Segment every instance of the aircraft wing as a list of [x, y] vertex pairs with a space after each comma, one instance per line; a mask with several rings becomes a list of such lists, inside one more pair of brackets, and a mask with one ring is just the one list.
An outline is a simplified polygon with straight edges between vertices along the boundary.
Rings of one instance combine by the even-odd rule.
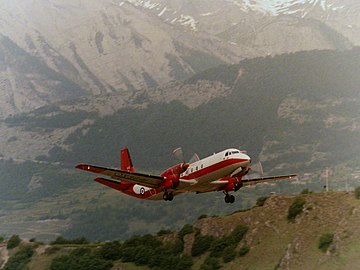
[[241, 182], [243, 185], [244, 186], [255, 185], [259, 183], [274, 181], [280, 180], [291, 179], [297, 176], [297, 175], [292, 174], [294, 175], [286, 175], [278, 176], [266, 177], [251, 179], [242, 179]]
[[163, 182], [164, 178], [160, 176], [151, 175], [139, 173], [124, 171], [116, 169], [108, 168], [85, 164], [80, 164], [75, 167], [81, 170], [88, 171], [94, 173], [108, 176], [116, 180], [140, 185], [151, 188], [156, 188], [160, 186]]

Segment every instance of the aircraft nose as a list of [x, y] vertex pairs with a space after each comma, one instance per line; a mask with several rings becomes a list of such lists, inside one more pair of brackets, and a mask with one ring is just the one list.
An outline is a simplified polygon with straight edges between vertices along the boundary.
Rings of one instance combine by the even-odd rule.
[[251, 159], [247, 154], [243, 154], [243, 158], [247, 161], [250, 166], [251, 163]]

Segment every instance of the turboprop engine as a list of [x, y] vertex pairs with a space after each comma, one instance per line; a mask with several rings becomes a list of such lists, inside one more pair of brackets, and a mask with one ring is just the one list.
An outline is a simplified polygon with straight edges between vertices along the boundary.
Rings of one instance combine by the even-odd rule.
[[171, 188], [176, 189], [179, 184], [180, 174], [186, 171], [189, 166], [189, 164], [185, 163], [180, 163], [168, 169], [161, 174], [161, 176], [165, 178], [164, 185], [163, 183], [164, 189], [169, 189]]

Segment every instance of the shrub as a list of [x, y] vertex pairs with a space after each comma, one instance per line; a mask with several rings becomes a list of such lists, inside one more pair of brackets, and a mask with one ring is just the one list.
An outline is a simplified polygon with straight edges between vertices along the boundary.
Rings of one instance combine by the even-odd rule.
[[175, 270], [190, 270], [193, 264], [192, 258], [188, 256], [185, 255], [185, 256], [180, 257], [179, 261], [178, 262], [175, 267]]
[[82, 248], [75, 250], [68, 255], [64, 255], [57, 257], [52, 261], [50, 266], [50, 270], [89, 270], [87, 269], [96, 270], [110, 270], [113, 266], [112, 262], [102, 259], [94, 255], [90, 249]]
[[24, 269], [26, 265], [30, 260], [33, 254], [33, 250], [32, 250], [31, 246], [27, 245], [23, 247], [12, 256], [10, 258], [7, 262], [4, 268], [4, 270], [13, 270]]
[[300, 194], [304, 194], [302, 195], [306, 194], [310, 194], [312, 192], [307, 188], [306, 188], [302, 190]]
[[241, 248], [240, 248], [239, 252], [239, 256], [241, 256], [241, 257], [246, 255], [250, 250], [250, 247], [246, 245], [244, 246]]
[[160, 230], [157, 234], [157, 236], [162, 236], [167, 235], [172, 233], [172, 231], [170, 230]]
[[305, 204], [305, 199], [302, 197], [297, 197], [294, 201], [290, 206], [288, 212], [288, 214], [287, 219], [290, 221], [294, 221], [297, 216], [298, 215], [302, 213], [304, 204]]
[[115, 242], [109, 242], [100, 247], [99, 251], [98, 251], [101, 258], [108, 260], [117, 260], [121, 258], [121, 244], [117, 241], [113, 241]]
[[356, 199], [360, 199], [360, 186], [356, 188], [355, 189], [355, 197]]
[[211, 253], [210, 254], [211, 257], [222, 257], [224, 249], [230, 244], [229, 242], [229, 238], [225, 237], [217, 239], [213, 242], [213, 243], [210, 249]]
[[178, 236], [182, 241], [183, 237], [187, 234], [189, 234], [193, 233], [193, 226], [189, 224], [185, 224], [181, 230], [179, 231]]
[[259, 206], [263, 206], [268, 198], [270, 197], [268, 196], [261, 196], [263, 197], [259, 197], [256, 202], [256, 205]]
[[237, 245], [231, 245], [227, 247], [226, 247], [223, 252], [223, 259], [224, 263], [227, 263], [235, 259], [236, 255], [236, 250], [235, 252], [236, 246]]
[[230, 240], [231, 238], [232, 243], [237, 245], [242, 239], [248, 230], [248, 227], [245, 225], [239, 224], [229, 236]]
[[209, 217], [205, 214], [201, 215], [198, 217], [198, 220], [203, 219]]
[[81, 245], [85, 244], [89, 244], [88, 240], [85, 238], [84, 237], [72, 239], [72, 240], [67, 239], [62, 236], [60, 236], [56, 238], [57, 239], [49, 244], [54, 245], [59, 245], [76, 244]]
[[211, 251], [210, 256], [213, 257], [222, 257], [224, 254], [224, 249], [229, 246], [237, 246], [238, 244], [242, 239], [246, 233], [248, 229], [249, 228], [245, 225], [240, 224], [234, 229], [232, 233], [227, 236], [217, 239], [212, 243], [210, 250]]
[[318, 247], [321, 251], [326, 252], [333, 241], [334, 235], [333, 233], [325, 233], [320, 237]]
[[13, 235], [13, 237], [12, 235], [8, 241], [7, 245], [7, 249], [12, 249], [18, 246], [21, 242], [21, 240], [19, 236], [17, 235]]
[[212, 257], [208, 257], [200, 267], [200, 270], [217, 270], [221, 268], [221, 267], [220, 263], [218, 259]]
[[191, 254], [193, 257], [201, 255], [207, 251], [210, 247], [214, 240], [214, 237], [210, 236], [204, 236], [200, 234], [199, 234], [195, 236], [194, 242], [192, 247]]

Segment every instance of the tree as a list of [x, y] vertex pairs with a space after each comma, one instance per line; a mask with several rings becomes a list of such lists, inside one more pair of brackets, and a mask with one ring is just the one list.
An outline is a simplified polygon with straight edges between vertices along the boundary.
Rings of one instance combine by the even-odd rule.
[[325, 233], [320, 237], [318, 247], [321, 251], [326, 252], [332, 243], [333, 242], [334, 234], [332, 233]]
[[356, 199], [360, 199], [360, 186], [356, 188], [355, 189], [355, 195]]
[[12, 249], [18, 246], [21, 242], [21, 240], [19, 236], [17, 235], [13, 235], [13, 237], [12, 235], [8, 241], [7, 245], [7, 249]]
[[221, 268], [221, 267], [220, 263], [218, 259], [212, 257], [208, 257], [201, 266], [200, 269], [201, 270], [217, 270]]
[[99, 251], [99, 255], [104, 259], [109, 260], [117, 260], [121, 258], [121, 244], [117, 241], [113, 241], [115, 242], [109, 242], [100, 247]]
[[305, 199], [302, 197], [296, 197], [296, 198], [292, 204], [290, 206], [288, 210], [288, 214], [287, 219], [290, 221], [294, 221], [297, 216], [298, 215], [302, 213], [304, 204], [305, 204]]
[[31, 246], [27, 245], [25, 246], [24, 246], [17, 252], [12, 256], [10, 258], [7, 262], [4, 268], [4, 270], [17, 270], [24, 269], [26, 265], [30, 260], [33, 254], [33, 250], [32, 250]]
[[214, 240], [214, 237], [208, 235], [204, 236], [200, 234], [199, 234], [195, 236], [194, 242], [192, 247], [191, 254], [193, 257], [201, 255], [207, 251], [210, 247]]

